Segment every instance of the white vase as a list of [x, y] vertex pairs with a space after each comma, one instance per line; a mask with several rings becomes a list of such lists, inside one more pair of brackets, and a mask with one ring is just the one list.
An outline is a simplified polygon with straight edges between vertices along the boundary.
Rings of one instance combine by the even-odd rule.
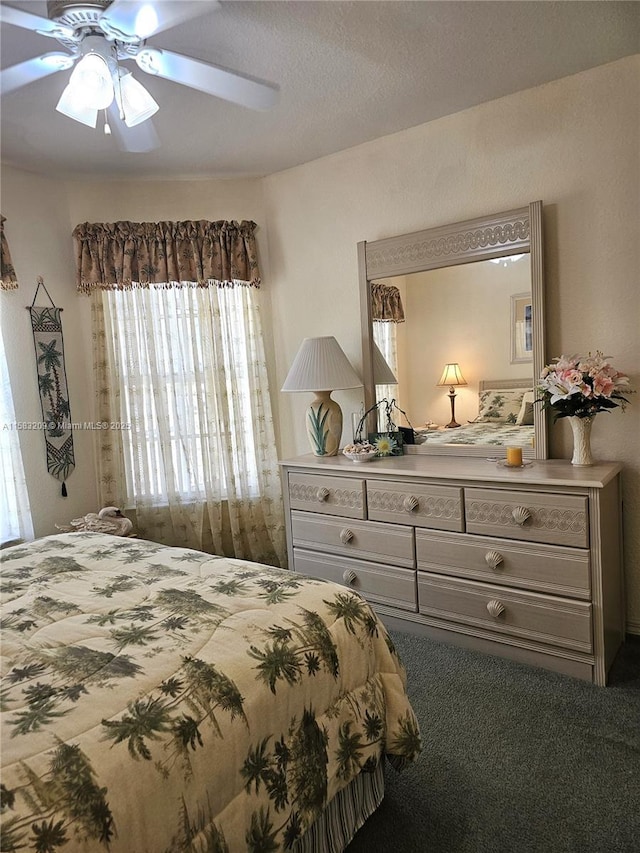
[[593, 464], [593, 458], [591, 452], [591, 430], [594, 417], [587, 417], [583, 418], [574, 416], [568, 418], [573, 434], [573, 455], [570, 463], [577, 466], [589, 466]]

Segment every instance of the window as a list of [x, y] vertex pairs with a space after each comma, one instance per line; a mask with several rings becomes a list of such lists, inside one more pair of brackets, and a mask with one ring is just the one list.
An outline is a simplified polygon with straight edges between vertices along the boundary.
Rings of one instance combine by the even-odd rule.
[[2, 509], [0, 513], [0, 545], [7, 545], [23, 540], [32, 540], [34, 536], [21, 452], [6, 358], [3, 339], [0, 334], [0, 505]]
[[121, 429], [128, 496], [165, 504], [169, 494], [186, 500], [202, 498], [214, 485], [216, 494], [227, 497], [230, 483], [245, 479], [248, 496], [260, 495], [258, 466], [260, 405], [256, 406], [255, 376], [256, 364], [264, 362], [257, 330], [258, 321], [251, 287], [204, 287], [184, 286], [168, 288], [158, 287], [103, 291], [106, 328], [112, 340], [115, 379], [120, 397]]

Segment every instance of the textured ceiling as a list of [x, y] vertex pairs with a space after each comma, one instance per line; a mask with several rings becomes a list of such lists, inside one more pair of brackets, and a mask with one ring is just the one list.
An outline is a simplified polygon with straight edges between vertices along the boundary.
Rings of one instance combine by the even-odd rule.
[[[640, 51], [640, 2], [577, 0], [523, 2], [403, 0], [393, 2], [286, 0], [251, 2], [222, 0], [218, 10], [151, 37], [151, 46], [163, 47], [277, 84], [281, 92], [279, 104], [269, 112], [254, 112], [158, 78], [151, 78], [130, 65], [161, 106], [153, 121], [162, 146], [146, 154], [123, 153], [113, 139], [60, 115], [54, 109], [70, 72], [61, 72], [2, 97], [0, 125], [3, 161], [25, 169], [62, 177], [178, 178], [258, 176], [268, 174], [530, 87], [554, 80]], [[5, 24], [0, 32], [1, 64], [5, 67], [59, 47], [54, 40]], [[46, 16], [46, 4], [37, 0], [2, 3]]]

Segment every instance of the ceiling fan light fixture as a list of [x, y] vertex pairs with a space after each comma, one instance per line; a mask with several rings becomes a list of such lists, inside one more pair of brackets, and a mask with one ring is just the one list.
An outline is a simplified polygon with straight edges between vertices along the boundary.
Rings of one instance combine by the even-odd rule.
[[80, 99], [78, 99], [78, 92], [76, 87], [70, 83], [65, 88], [56, 106], [56, 110], [68, 117], [95, 129], [97, 121], [98, 110], [88, 106]]
[[158, 111], [159, 106], [151, 95], [142, 84], [133, 77], [131, 72], [120, 75], [116, 88], [116, 98], [120, 112], [127, 127], [134, 127], [150, 118]]
[[69, 86], [74, 88], [78, 102], [86, 106], [97, 110], [106, 109], [114, 99], [114, 89], [110, 70], [105, 59], [97, 53], [89, 52], [78, 62], [71, 75]]

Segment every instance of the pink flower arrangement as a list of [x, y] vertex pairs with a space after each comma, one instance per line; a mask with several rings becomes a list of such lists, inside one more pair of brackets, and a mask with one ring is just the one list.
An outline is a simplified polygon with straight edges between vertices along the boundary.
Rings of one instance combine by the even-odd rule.
[[545, 366], [541, 373], [537, 388], [541, 396], [537, 402], [542, 402], [543, 407], [553, 411], [555, 419], [573, 416], [584, 418], [591, 417], [599, 412], [609, 410], [621, 405], [622, 410], [628, 401], [621, 393], [622, 388], [628, 394], [629, 377], [614, 369], [609, 362], [608, 357], [598, 350], [594, 356], [563, 356], [553, 360], [552, 364]]

